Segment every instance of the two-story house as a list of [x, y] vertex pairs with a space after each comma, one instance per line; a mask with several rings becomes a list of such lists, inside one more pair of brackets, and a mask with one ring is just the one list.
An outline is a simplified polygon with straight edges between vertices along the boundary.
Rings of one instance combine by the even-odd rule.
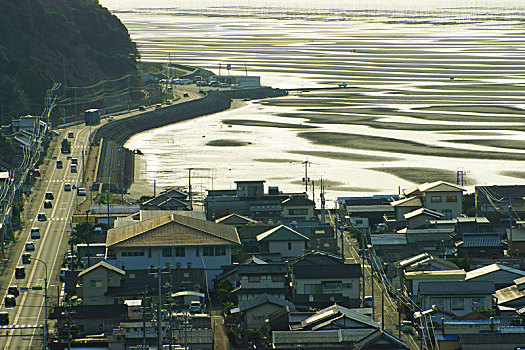
[[258, 235], [257, 240], [260, 246], [262, 252], [275, 253], [279, 254], [283, 257], [292, 257], [299, 256], [305, 253], [310, 238], [291, 228], [283, 225], [280, 225]]
[[113, 296], [108, 296], [107, 293], [110, 288], [119, 287], [121, 284], [121, 280], [125, 274], [125, 271], [121, 269], [102, 261], [82, 271], [78, 274], [79, 282], [77, 290], [77, 295], [82, 298], [84, 305], [109, 305], [114, 304]]
[[437, 181], [430, 183], [425, 183], [419, 186], [415, 189], [411, 191], [410, 196], [417, 196], [421, 197], [424, 207], [433, 211], [443, 214], [444, 219], [451, 219], [459, 216], [463, 213], [462, 200], [463, 193], [465, 189], [456, 185], [441, 181]]
[[281, 204], [282, 208], [282, 215], [283, 219], [288, 220], [292, 220], [296, 219], [301, 220], [307, 220], [315, 218], [314, 209], [315, 211], [315, 202], [311, 200], [305, 195], [296, 195], [284, 200]]
[[288, 269], [284, 263], [270, 263], [266, 264], [245, 264], [237, 265], [236, 268], [239, 280], [238, 285], [232, 292], [236, 295], [238, 301], [248, 300], [256, 297], [260, 295], [265, 294], [282, 299], [286, 299], [286, 285], [287, 287], [286, 277]]
[[137, 270], [143, 270], [148, 269], [152, 266], [164, 266], [168, 264], [172, 266], [190, 266], [204, 269], [209, 285], [212, 285], [213, 278], [221, 272], [221, 266], [231, 265], [231, 249], [241, 244], [235, 227], [219, 224], [182, 215], [169, 214], [125, 226], [112, 229], [108, 231], [106, 244], [107, 250], [106, 256], [109, 263], [122, 269]]

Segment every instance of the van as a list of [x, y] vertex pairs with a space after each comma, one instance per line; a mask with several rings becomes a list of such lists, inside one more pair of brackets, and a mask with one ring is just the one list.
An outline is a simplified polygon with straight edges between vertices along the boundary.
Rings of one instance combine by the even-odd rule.
[[77, 173], [77, 165], [73, 165], [75, 164], [71, 165], [71, 173]]
[[190, 314], [191, 313], [200, 313], [201, 311], [201, 305], [200, 301], [191, 301], [189, 309]]

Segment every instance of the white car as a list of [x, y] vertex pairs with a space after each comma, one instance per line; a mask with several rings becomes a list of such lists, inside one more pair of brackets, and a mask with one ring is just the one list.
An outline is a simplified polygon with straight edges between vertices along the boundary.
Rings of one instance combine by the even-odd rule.
[[77, 191], [77, 195], [80, 196], [86, 196], [87, 194], [86, 189], [84, 188], [78, 188]]
[[108, 117], [107, 121], [110, 122], [114, 121], [115, 119], [115, 117], [113, 116], [109, 116], [111, 117]]

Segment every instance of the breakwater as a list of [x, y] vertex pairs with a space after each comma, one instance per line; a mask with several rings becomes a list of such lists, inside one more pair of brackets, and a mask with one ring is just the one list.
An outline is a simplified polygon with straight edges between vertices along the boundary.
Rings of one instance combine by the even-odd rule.
[[259, 88], [217, 91], [210, 91], [202, 98], [180, 103], [151, 111], [144, 112], [127, 118], [114, 121], [98, 128], [93, 137], [94, 142], [100, 143], [100, 148], [96, 176], [96, 187], [101, 191], [109, 191], [119, 193], [123, 190], [127, 190], [133, 181], [134, 165], [134, 151], [126, 149], [123, 146], [127, 140], [136, 134], [186, 120], [227, 110], [231, 107], [232, 99], [260, 99], [287, 95], [287, 91], [268, 87]]

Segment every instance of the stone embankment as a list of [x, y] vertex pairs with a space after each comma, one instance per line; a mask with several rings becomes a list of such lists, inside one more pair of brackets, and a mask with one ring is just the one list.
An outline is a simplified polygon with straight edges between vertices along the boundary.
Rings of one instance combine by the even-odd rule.
[[231, 107], [232, 99], [258, 99], [282, 96], [287, 94], [287, 90], [275, 89], [267, 87], [262, 88], [215, 91], [210, 91], [202, 98], [189, 101], [146, 112], [112, 122], [102, 126], [96, 132], [94, 136], [94, 142], [100, 142], [100, 148], [96, 176], [96, 183], [103, 186], [97, 187], [99, 191], [109, 191], [120, 193], [123, 187], [126, 191], [133, 181], [134, 165], [134, 152], [126, 149], [122, 146], [129, 138], [138, 133], [198, 117], [223, 111]]

